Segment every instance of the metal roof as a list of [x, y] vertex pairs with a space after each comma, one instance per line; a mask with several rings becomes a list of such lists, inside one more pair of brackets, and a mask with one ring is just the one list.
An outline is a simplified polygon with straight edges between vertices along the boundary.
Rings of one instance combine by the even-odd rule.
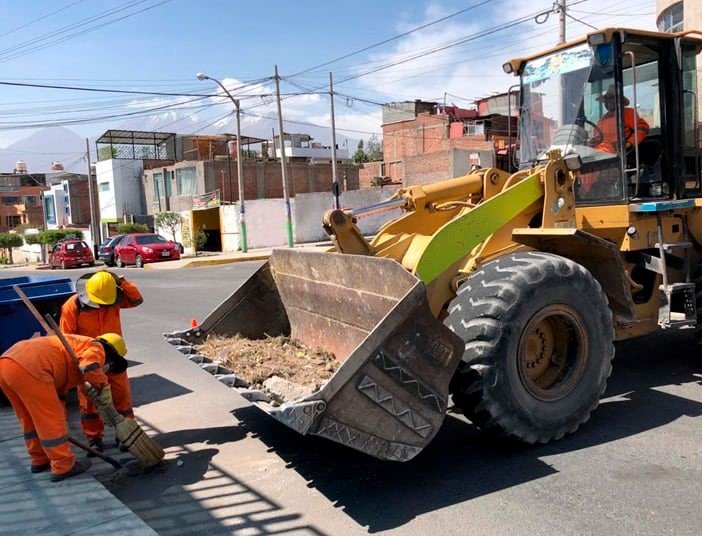
[[173, 133], [122, 130], [109, 129], [96, 140], [96, 143], [117, 145], [122, 144], [147, 145], [153, 145], [163, 143], [177, 135]]

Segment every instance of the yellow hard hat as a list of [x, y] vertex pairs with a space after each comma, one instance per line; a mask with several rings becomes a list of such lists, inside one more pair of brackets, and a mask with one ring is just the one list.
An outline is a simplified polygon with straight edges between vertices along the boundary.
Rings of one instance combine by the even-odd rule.
[[127, 349], [126, 344], [123, 338], [119, 334], [113, 333], [108, 333], [97, 336], [97, 340], [101, 341], [108, 344], [114, 349], [116, 353], [123, 357], [127, 354]]
[[114, 304], [117, 298], [117, 290], [116, 283], [112, 275], [105, 271], [101, 271], [92, 275], [86, 282], [86, 293], [91, 302], [100, 305], [110, 305]]

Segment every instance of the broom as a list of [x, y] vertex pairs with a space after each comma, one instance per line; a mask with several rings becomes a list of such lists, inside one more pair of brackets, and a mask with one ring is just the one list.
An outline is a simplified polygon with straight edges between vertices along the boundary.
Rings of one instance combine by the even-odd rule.
[[[106, 423], [115, 428], [117, 438], [140, 463], [145, 469], [158, 464], [166, 455], [160, 445], [146, 434], [134, 418], [124, 416], [118, 412], [112, 404], [105, 404], [100, 400], [98, 390], [85, 381], [86, 391], [95, 404]], [[51, 316], [47, 314], [45, 318], [71, 357], [78, 365], [78, 360], [72, 348], [60, 330]]]
[[[111, 404], [105, 404], [100, 401], [97, 390], [86, 382], [86, 391], [96, 405], [100, 414], [107, 424], [115, 428], [117, 438], [141, 464], [145, 468], [151, 467], [158, 464], [165, 456], [163, 449], [152, 439], [146, 435], [134, 418], [123, 417]], [[72, 348], [51, 316], [47, 313], [45, 321], [40, 314], [19, 286], [15, 285], [14, 290], [37, 320], [48, 335], [53, 332], [59, 339], [77, 367], [79, 367], [79, 361]]]

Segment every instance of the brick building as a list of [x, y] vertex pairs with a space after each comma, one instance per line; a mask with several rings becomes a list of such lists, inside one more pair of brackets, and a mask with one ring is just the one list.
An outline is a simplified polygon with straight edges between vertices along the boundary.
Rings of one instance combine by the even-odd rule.
[[[198, 136], [196, 140], [182, 140], [184, 161], [143, 170], [143, 183], [147, 212], [153, 214], [164, 211], [182, 211], [191, 209], [197, 196], [212, 195], [220, 203], [236, 203], [239, 199], [235, 142], [230, 135], [213, 135], [209, 136]], [[330, 160], [330, 148], [313, 145], [309, 136], [297, 134], [285, 134], [287, 165], [288, 193], [291, 198], [299, 193], [330, 192], [332, 180], [332, 168]], [[243, 136], [242, 147], [261, 146], [260, 151], [242, 150], [242, 160], [244, 195], [246, 200], [283, 198], [282, 171], [278, 157], [280, 149], [277, 142]], [[359, 166], [343, 162], [337, 164], [338, 177], [345, 190], [355, 190], [359, 188]], [[339, 161], [347, 157], [341, 150], [337, 155]]]
[[5, 232], [15, 228], [20, 225], [43, 226], [43, 214], [41, 202], [41, 195], [46, 183], [44, 174], [30, 174], [26, 172], [26, 165], [22, 162], [18, 162], [17, 169], [11, 173], [0, 173], [0, 232]]
[[474, 109], [464, 109], [431, 102], [419, 101], [387, 104], [383, 108], [383, 161], [364, 164], [359, 174], [360, 187], [368, 187], [380, 183], [423, 184], [462, 175], [468, 172], [473, 165], [496, 166], [509, 169], [516, 138], [518, 95], [511, 95], [509, 108], [506, 93], [478, 100]]

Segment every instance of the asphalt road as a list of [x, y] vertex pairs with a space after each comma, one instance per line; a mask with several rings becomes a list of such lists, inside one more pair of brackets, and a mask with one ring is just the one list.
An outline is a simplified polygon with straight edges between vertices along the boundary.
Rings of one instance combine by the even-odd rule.
[[[614, 371], [606, 395], [593, 417], [574, 435], [548, 446], [528, 447], [489, 440], [461, 416], [450, 412], [438, 436], [420, 456], [405, 464], [377, 461], [322, 439], [302, 437], [260, 412], [165, 343], [161, 333], [189, 326], [191, 317], [200, 320], [256, 269], [259, 263], [241, 263], [208, 268], [166, 271], [128, 269], [120, 271], [140, 285], [146, 301], [140, 308], [122, 312], [132, 366], [130, 370], [136, 413], [165, 448], [170, 461], [162, 472], [104, 484], [161, 535], [202, 534], [384, 534], [537, 535], [702, 535], [702, 454], [700, 356], [687, 335], [660, 335], [618, 345]], [[21, 273], [13, 270], [0, 273], [0, 278]], [[82, 270], [67, 271], [76, 277]]]

